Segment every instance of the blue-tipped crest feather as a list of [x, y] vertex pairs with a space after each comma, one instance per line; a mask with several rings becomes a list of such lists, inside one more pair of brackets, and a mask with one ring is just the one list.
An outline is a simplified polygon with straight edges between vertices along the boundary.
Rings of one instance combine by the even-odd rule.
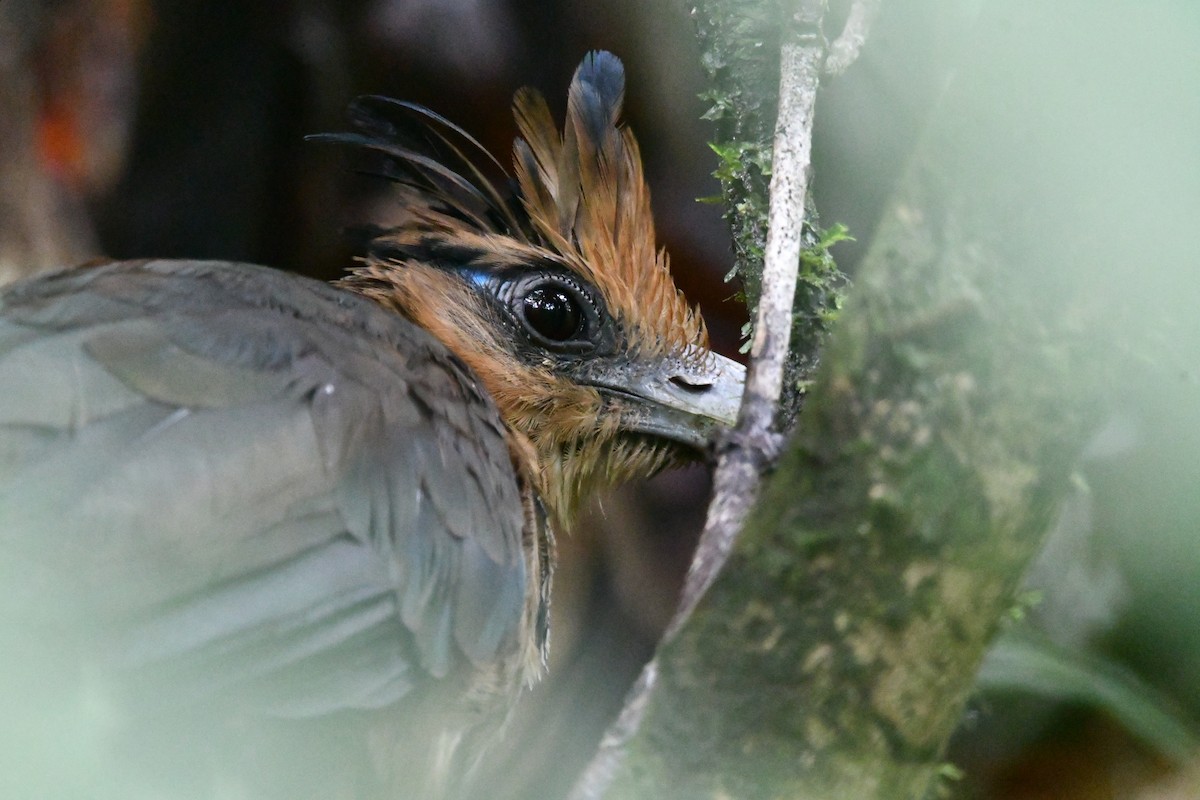
[[577, 70], [573, 84], [580, 90], [578, 109], [590, 137], [597, 142], [603, 141], [615, 125], [622, 106], [625, 85], [623, 65], [617, 57], [606, 51], [595, 51], [586, 55]]

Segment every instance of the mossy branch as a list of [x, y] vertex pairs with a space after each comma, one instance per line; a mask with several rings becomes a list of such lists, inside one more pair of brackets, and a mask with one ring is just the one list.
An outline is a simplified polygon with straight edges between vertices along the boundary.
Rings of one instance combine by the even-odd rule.
[[[756, 497], [762, 473], [777, 456], [781, 438], [774, 428], [786, 371], [793, 328], [799, 327], [803, 345], [799, 350], [813, 365], [820, 332], [813, 322], [825, 319], [837, 296], [829, 287], [836, 271], [826, 249], [837, 234], [825, 238], [818, 256], [801, 259], [805, 243], [815, 252], [812, 228], [806, 234], [804, 226], [811, 169], [812, 132], [818, 83], [825, 63], [826, 45], [822, 28], [826, 0], [801, 0], [793, 5], [766, 6], [767, 17], [724, 18], [719, 25], [729, 26], [710, 42], [756, 47], [744, 38], [755, 26], [778, 37], [778, 88], [772, 99], [779, 100], [767, 163], [765, 145], [754, 141], [713, 145], [723, 162], [718, 172], [732, 196], [744, 192], [741, 206], [731, 209], [739, 269], [750, 278], [755, 322], [747, 380], [738, 423], [722, 447], [714, 479], [714, 498], [677, 613], [663, 640], [669, 640], [688, 617], [722, 567]], [[625, 742], [635, 734], [654, 685], [657, 662], [648, 663], [626, 706], [576, 790], [576, 799], [607, 797], [611, 780], [622, 770]], [[756, 109], [752, 114], [744, 107], [726, 120], [721, 101], [712, 110], [721, 128], [724, 121], [762, 123], [763, 92], [747, 85], [735, 94], [743, 100], [750, 98]], [[757, 193], [768, 176], [769, 205]], [[790, 396], [799, 400], [798, 382], [793, 369]], [[713, 29], [711, 17], [700, 23], [702, 38]], [[821, 307], [814, 307], [814, 285], [822, 286]], [[753, 76], [757, 84], [765, 77], [750, 70], [738, 79]], [[731, 10], [717, 2], [709, 10]], [[763, 26], [774, 11], [774, 23]], [[803, 304], [793, 311], [796, 298]]]
[[[1038, 188], [1037, 178], [989, 157], [995, 142], [979, 133], [1004, 127], [1003, 115], [980, 89], [992, 76], [982, 61], [978, 70], [963, 69], [926, 130], [874, 239], [807, 403], [803, 425], [765, 487], [728, 561], [687, 620], [664, 639], [622, 721], [610, 738], [620, 752], [605, 791], [578, 797], [637, 798], [917, 798], [931, 796], [954, 771], [943, 755], [987, 645], [1016, 598], [1020, 579], [1070, 481], [1074, 458], [1093, 424], [1078, 309], [1049, 282], [1055, 266], [1037, 258], [1044, 231], [1022, 206]], [[762, 178], [748, 168], [739, 181]]]
[[[714, 173], [723, 189], [721, 195], [710, 200], [723, 201], [732, 236], [735, 263], [727, 279], [739, 279], [751, 318], [755, 320], [762, 289], [762, 275], [768, 230], [769, 187], [773, 171], [781, 57], [789, 44], [810, 36], [806, 51], [819, 55], [819, 63], [807, 64], [804, 72], [812, 78], [811, 99], [815, 101], [816, 80], [825, 68], [826, 43], [821, 23], [826, 3], [779, 0], [753, 3], [708, 0], [691, 5], [691, 12], [703, 50], [701, 62], [710, 79], [710, 89], [701, 96], [711, 104], [704, 117], [714, 123], [715, 140], [710, 145], [720, 161]], [[844, 280], [828, 249], [849, 234], [838, 224], [825, 231], [819, 227], [813, 202], [805, 200], [806, 218], [802, 234], [803, 250], [793, 300], [790, 346], [777, 418], [779, 430], [790, 430], [799, 412], [809, 377], [818, 363], [820, 349], [841, 304]], [[866, 13], [853, 18], [859, 25], [834, 42], [860, 41], [873, 14]], [[855, 51], [847, 45], [839, 50], [847, 53], [838, 69], [846, 68]], [[754, 335], [750, 322], [744, 331], [748, 340]], [[807, 99], [808, 87], [795, 87]]]

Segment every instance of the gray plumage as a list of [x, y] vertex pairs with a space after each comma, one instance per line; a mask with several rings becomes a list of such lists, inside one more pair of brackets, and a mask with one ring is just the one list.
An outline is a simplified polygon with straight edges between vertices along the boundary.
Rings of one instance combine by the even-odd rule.
[[[368, 300], [324, 284], [242, 264], [152, 261], [89, 268], [19, 285], [0, 295], [0, 589], [10, 646], [51, 633], [62, 646], [77, 649], [99, 692], [119, 709], [125, 696], [137, 696], [137, 711], [124, 721], [134, 731], [149, 716], [228, 706], [231, 718], [287, 719], [385, 708], [403, 702], [414, 686], [439, 678], [468, 696], [476, 684], [515, 690], [519, 682], [518, 648], [528, 579], [521, 543], [524, 510], [497, 411], [461, 363], [427, 333]], [[389, 724], [435, 723], [415, 712], [389, 716]]]
[[711, 431], [736, 419], [743, 368], [709, 350], [703, 323], [678, 291], [657, 246], [636, 141], [620, 122], [624, 70], [612, 54], [594, 53], [575, 72], [562, 133], [536, 91], [518, 91], [515, 177], [494, 185], [476, 163], [483, 148], [459, 127], [414, 104], [367, 97], [353, 108], [359, 132], [322, 137], [375, 152], [396, 184], [404, 213], [394, 229], [369, 228], [362, 263], [334, 287], [244, 264], [151, 261], [92, 267], [15, 286], [0, 294], [0, 759], [0, 797], [183, 798], [231, 797], [264, 800], [460, 797], [472, 790], [470, 771], [519, 693], [544, 667], [553, 543], [549, 523], [565, 526], [589, 492], [705, 452]]

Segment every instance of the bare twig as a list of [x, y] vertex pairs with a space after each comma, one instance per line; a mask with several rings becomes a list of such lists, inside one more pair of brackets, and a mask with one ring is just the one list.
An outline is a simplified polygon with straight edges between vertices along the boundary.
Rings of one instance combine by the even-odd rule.
[[825, 62], [825, 74], [834, 76], [840, 75], [856, 60], [866, 39], [872, 23], [879, 9], [881, 0], [854, 0], [842, 33], [830, 44], [828, 56]]
[[792, 300], [795, 292], [801, 247], [801, 229], [811, 167], [812, 123], [823, 48], [819, 33], [810, 26], [804, 35], [782, 45], [779, 112], [774, 139], [768, 231], [762, 285], [746, 383], [738, 424], [726, 441], [714, 477], [714, 497], [684, 589], [681, 604], [667, 632], [668, 639], [685, 621], [720, 569], [757, 494], [763, 468], [774, 460], [779, 450], [779, 437], [771, 427], [782, 386], [784, 362], [790, 341]]
[[[738, 423], [722, 445], [714, 478], [714, 495], [703, 532], [683, 590], [682, 600], [663, 639], [667, 641], [679, 630], [720, 571], [755, 500], [764, 468], [777, 458], [781, 436], [771, 428], [782, 385], [784, 365], [790, 340], [792, 301], [795, 293], [801, 248], [801, 232], [811, 167], [812, 128], [817, 88], [826, 50], [820, 28], [826, 0], [803, 0], [796, 14], [796, 33], [782, 45], [778, 118], [774, 134], [769, 220], [762, 285], [749, 368]], [[636, 732], [657, 677], [657, 659], [648, 663], [630, 693], [620, 716], [604, 737], [597, 754], [572, 792], [572, 800], [597, 800], [604, 796], [622, 759], [625, 744]]]

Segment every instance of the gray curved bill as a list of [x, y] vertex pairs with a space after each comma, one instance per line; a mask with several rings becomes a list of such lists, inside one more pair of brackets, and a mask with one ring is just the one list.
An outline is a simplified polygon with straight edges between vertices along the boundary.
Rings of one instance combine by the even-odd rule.
[[594, 361], [586, 366], [579, 380], [622, 402], [624, 408], [621, 426], [631, 431], [662, 437], [700, 450], [704, 449], [717, 426], [730, 427], [736, 422], [744, 385], [745, 368], [737, 362], [714, 353], [697, 349], [683, 356], [657, 360], [612, 360]]

